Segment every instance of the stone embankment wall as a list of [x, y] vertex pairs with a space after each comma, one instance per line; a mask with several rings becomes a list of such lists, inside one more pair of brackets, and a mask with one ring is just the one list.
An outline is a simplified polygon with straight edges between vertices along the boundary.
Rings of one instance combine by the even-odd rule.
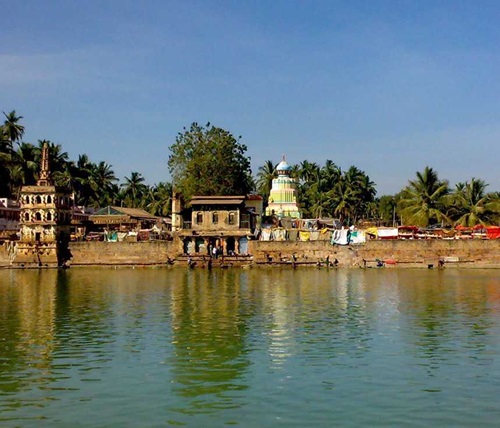
[[148, 242], [70, 242], [70, 249], [72, 256], [70, 263], [71, 266], [94, 265], [159, 265], [166, 264], [169, 257], [174, 258], [179, 253], [177, 244], [173, 241], [152, 241]]
[[[430, 263], [437, 267], [438, 259], [444, 259], [447, 265], [466, 267], [500, 267], [500, 240], [473, 240], [469, 241], [453, 240], [410, 240], [386, 241], [374, 240], [362, 245], [333, 246], [327, 241], [294, 242], [256, 241], [249, 241], [249, 251], [253, 256], [254, 263], [266, 262], [270, 256], [275, 263], [284, 260], [291, 260], [294, 253], [298, 262], [312, 263], [329, 256], [331, 261], [337, 258], [341, 267], [363, 266], [363, 259], [367, 261], [368, 266], [373, 266], [376, 259], [392, 262], [396, 262], [397, 267], [427, 267]], [[73, 256], [70, 264], [74, 266], [95, 265], [163, 265], [167, 263], [168, 258], [174, 259], [182, 253], [182, 243], [175, 241], [129, 242], [108, 243], [104, 242], [70, 242], [70, 250]], [[9, 253], [6, 245], [0, 245], [0, 267], [8, 267], [10, 263]]]
[[327, 241], [293, 242], [250, 241], [250, 250], [256, 262], [265, 262], [268, 256], [277, 261], [282, 259], [290, 260], [294, 252], [298, 261], [318, 260], [325, 259], [328, 255], [332, 262], [336, 257], [342, 267], [363, 266], [363, 260], [367, 261], [368, 265], [374, 265], [377, 258], [390, 263], [395, 261], [397, 266], [426, 267], [430, 264], [436, 265], [441, 258], [448, 264], [471, 267], [475, 266], [500, 267], [500, 240], [373, 240], [361, 245], [333, 246]]

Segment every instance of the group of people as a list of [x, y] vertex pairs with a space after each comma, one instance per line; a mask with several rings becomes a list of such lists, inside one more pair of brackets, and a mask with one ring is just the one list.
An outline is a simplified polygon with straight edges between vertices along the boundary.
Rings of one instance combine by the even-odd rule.
[[[208, 253], [212, 258], [217, 259], [224, 256], [223, 246], [214, 246], [210, 244], [208, 248]], [[229, 249], [228, 251], [227, 249], [227, 255], [230, 256], [235, 256], [237, 255], [234, 250]]]

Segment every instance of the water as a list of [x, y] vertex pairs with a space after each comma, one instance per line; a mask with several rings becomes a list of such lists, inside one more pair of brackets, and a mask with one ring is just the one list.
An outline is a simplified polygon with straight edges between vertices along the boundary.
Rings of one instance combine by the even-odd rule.
[[313, 268], [293, 270], [270, 269], [196, 270], [172, 269], [71, 269], [67, 271], [2, 271], [0, 278], [0, 427], [70, 427], [101, 426], [105, 427], [212, 426], [238, 425], [243, 427], [306, 426], [411, 426], [498, 426], [500, 419], [500, 270], [318, 270]]

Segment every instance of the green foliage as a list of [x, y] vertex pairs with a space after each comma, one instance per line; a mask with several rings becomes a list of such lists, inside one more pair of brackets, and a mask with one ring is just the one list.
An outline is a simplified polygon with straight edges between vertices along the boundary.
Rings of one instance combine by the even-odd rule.
[[171, 183], [160, 182], [159, 184], [149, 187], [146, 196], [144, 207], [147, 211], [154, 215], [164, 217], [171, 215], [172, 201], [173, 189]]
[[145, 180], [141, 173], [136, 172], [132, 172], [130, 177], [125, 177], [125, 183], [122, 184], [123, 192], [123, 197], [125, 206], [132, 208], [142, 208], [141, 204], [144, 196], [147, 192], [148, 188], [144, 183]]
[[[383, 196], [376, 200], [375, 186], [366, 173], [354, 166], [343, 172], [332, 160], [326, 160], [324, 166], [305, 160], [291, 168], [291, 176], [297, 180], [298, 201], [305, 217], [336, 217], [346, 224], [353, 224], [362, 219], [376, 219], [391, 225], [395, 213], [396, 221], [408, 225], [426, 226], [435, 223], [469, 226], [498, 224], [500, 220], [500, 192], [486, 192], [487, 184], [482, 180], [474, 178], [467, 182], [457, 184], [452, 193], [446, 180], [440, 180], [436, 171], [428, 167], [416, 175], [401, 192], [393, 196]], [[39, 140], [36, 145], [22, 141], [25, 130], [21, 118], [14, 110], [4, 114], [4, 121], [0, 128], [0, 197], [18, 198], [22, 185], [35, 184], [38, 178], [42, 145], [48, 143], [50, 155], [50, 167], [55, 184], [68, 188], [74, 194], [76, 205], [96, 207], [115, 205], [142, 208], [155, 215], [164, 216], [170, 214], [173, 184], [164, 182], [150, 187], [144, 183], [144, 177], [138, 172], [134, 172], [120, 185], [110, 164], [102, 161], [94, 163], [83, 153], [76, 162], [71, 160], [61, 146], [46, 140]], [[250, 159], [245, 155], [247, 148], [226, 131], [207, 124], [205, 128], [193, 122], [190, 128], [179, 134], [170, 149], [169, 165], [176, 187], [188, 198], [192, 195], [244, 195], [253, 189], [253, 181], [250, 174]], [[266, 199], [269, 195], [272, 179], [276, 177], [276, 165], [268, 159], [259, 169], [257, 175], [257, 189]]]
[[498, 222], [500, 210], [500, 201], [497, 195], [491, 193], [487, 194], [486, 191], [487, 184], [481, 179], [472, 178], [470, 182], [458, 183], [455, 190], [451, 196], [450, 201], [451, 203], [450, 212], [455, 224], [463, 226], [471, 227], [478, 224], [489, 225]]
[[382, 195], [378, 200], [378, 208], [377, 206], [378, 219], [385, 225], [392, 225], [396, 220], [396, 213], [397, 201], [395, 197], [390, 195]]
[[245, 155], [247, 147], [239, 142], [228, 131], [212, 126], [208, 123], [205, 128], [194, 122], [188, 131], [185, 127], [183, 132], [178, 134], [176, 141], [170, 148], [171, 154], [168, 161], [169, 170], [171, 174], [176, 191], [180, 191], [187, 200], [194, 195], [244, 195], [250, 192], [253, 188], [250, 165], [250, 158]]
[[352, 224], [363, 218], [372, 216], [375, 209], [373, 204], [376, 192], [375, 185], [363, 171], [352, 165], [345, 173], [332, 160], [327, 160], [322, 167], [315, 163], [305, 160], [292, 168], [292, 175], [299, 179], [298, 192], [298, 200], [304, 216], [316, 218], [327, 217], [335, 217], [346, 223]]
[[269, 196], [272, 186], [272, 180], [277, 177], [277, 173], [276, 169], [277, 165], [270, 160], [267, 160], [258, 170], [256, 183], [257, 191], [264, 199], [266, 206], [267, 204], [267, 200]]
[[439, 180], [437, 172], [427, 166], [423, 172], [416, 172], [416, 180], [410, 180], [408, 185], [402, 192], [399, 204], [401, 211], [402, 221], [407, 225], [423, 226], [424, 227], [438, 223], [445, 224], [450, 222], [450, 218], [446, 215], [447, 207], [447, 200], [446, 198], [450, 191], [447, 180]]

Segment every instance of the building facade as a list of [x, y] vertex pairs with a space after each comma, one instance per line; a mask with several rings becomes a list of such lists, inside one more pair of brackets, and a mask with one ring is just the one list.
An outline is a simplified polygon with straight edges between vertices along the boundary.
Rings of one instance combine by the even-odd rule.
[[187, 208], [184, 212], [184, 218], [177, 230], [177, 236], [181, 239], [183, 247], [183, 254], [195, 254], [212, 255], [215, 247], [221, 254], [230, 255], [235, 254], [244, 255], [248, 254], [248, 240], [252, 238], [259, 223], [262, 212], [262, 198], [256, 194], [246, 196], [193, 196]]
[[69, 260], [70, 256], [68, 248], [70, 237], [70, 228], [72, 213], [72, 202], [67, 192], [60, 188], [55, 186], [51, 176], [49, 165], [49, 154], [48, 145], [44, 144], [42, 151], [41, 168], [39, 178], [36, 185], [23, 186], [21, 190], [20, 203], [21, 207], [20, 216], [20, 238], [17, 244], [13, 264], [25, 266], [62, 266]]
[[266, 216], [276, 215], [279, 217], [301, 218], [301, 214], [297, 202], [297, 185], [295, 180], [290, 176], [291, 168], [287, 163], [284, 156], [282, 160], [278, 165], [276, 169], [277, 173], [277, 177], [272, 180], [272, 186], [268, 201], [268, 205], [265, 212]]

